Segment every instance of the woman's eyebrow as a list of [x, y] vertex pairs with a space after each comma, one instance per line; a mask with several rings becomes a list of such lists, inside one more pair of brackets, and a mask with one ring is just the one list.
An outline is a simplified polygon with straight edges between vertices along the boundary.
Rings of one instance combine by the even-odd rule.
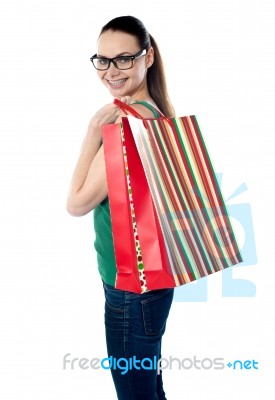
[[[127, 51], [125, 52], [120, 53], [114, 57], [112, 58], [116, 58], [124, 55], [131, 55], [133, 54]], [[110, 58], [105, 56], [104, 55], [98, 54], [97, 54], [97, 57], [106, 58]]]

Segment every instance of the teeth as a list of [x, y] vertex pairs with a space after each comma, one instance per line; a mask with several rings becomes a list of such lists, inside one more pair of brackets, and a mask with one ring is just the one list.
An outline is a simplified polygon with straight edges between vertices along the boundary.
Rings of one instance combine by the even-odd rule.
[[112, 85], [119, 85], [127, 80], [125, 79], [120, 79], [122, 80], [110, 81], [109, 79], [109, 83]]

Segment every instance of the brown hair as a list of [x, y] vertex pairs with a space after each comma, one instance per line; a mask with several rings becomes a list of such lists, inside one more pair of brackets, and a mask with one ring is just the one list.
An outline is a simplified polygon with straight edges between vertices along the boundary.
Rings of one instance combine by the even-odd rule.
[[149, 93], [152, 98], [155, 102], [157, 106], [164, 115], [168, 117], [174, 116], [175, 112], [169, 97], [167, 89], [164, 67], [160, 52], [156, 42], [153, 37], [149, 34], [142, 21], [132, 16], [124, 16], [111, 19], [101, 30], [100, 35], [108, 30], [119, 31], [130, 34], [136, 37], [141, 48], [142, 49], [148, 49], [153, 46], [154, 52], [154, 62], [147, 72], [147, 82]]

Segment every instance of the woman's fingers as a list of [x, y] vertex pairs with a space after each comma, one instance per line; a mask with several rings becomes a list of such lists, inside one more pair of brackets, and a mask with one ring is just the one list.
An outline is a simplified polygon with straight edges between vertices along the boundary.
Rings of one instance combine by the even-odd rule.
[[120, 98], [121, 101], [127, 104], [131, 104], [135, 101], [129, 96], [124, 96]]

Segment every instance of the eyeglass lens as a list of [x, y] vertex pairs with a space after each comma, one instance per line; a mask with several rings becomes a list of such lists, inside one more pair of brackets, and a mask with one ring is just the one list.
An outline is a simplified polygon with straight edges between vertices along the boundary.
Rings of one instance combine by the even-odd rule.
[[[114, 65], [119, 69], [123, 70], [124, 69], [129, 69], [131, 68], [133, 63], [133, 59], [130, 57], [124, 56], [122, 57], [118, 57], [114, 59], [113, 60]], [[95, 58], [93, 61], [96, 68], [100, 70], [105, 70], [109, 68], [110, 60], [109, 60], [105, 58]]]

